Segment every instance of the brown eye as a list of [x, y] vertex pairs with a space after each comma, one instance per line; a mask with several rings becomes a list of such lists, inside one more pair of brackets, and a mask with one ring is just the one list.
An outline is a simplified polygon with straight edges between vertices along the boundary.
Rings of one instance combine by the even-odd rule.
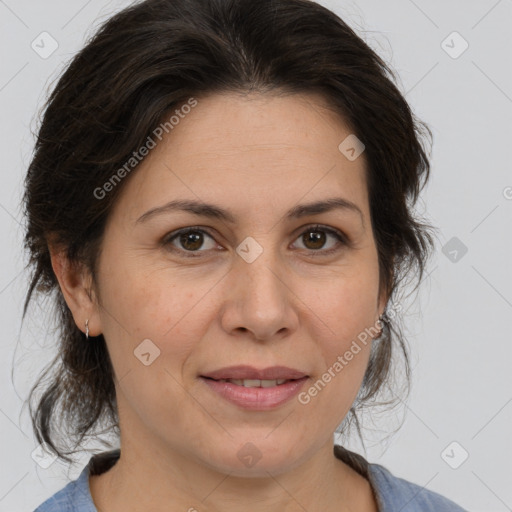
[[[217, 247], [214, 239], [209, 233], [202, 229], [194, 227], [190, 227], [179, 230], [168, 235], [161, 241], [162, 245], [170, 251], [181, 254], [186, 257], [199, 257], [211, 250]], [[348, 240], [342, 233], [330, 228], [319, 226], [312, 226], [302, 232], [298, 239], [304, 247], [298, 247], [310, 252], [313, 256], [326, 256], [338, 251], [344, 247], [350, 245]]]
[[187, 250], [194, 251], [200, 249], [203, 243], [203, 236], [197, 232], [187, 232], [189, 233], [179, 234], [179, 240], [180, 244]]
[[321, 249], [325, 243], [326, 239], [326, 236], [324, 232], [309, 230], [303, 234], [303, 241], [305, 245], [308, 249]]
[[[306, 250], [319, 253], [318, 255], [328, 255], [339, 250], [344, 246], [348, 244], [346, 237], [341, 233], [332, 229], [320, 226], [311, 226], [301, 234], [297, 240], [300, 240]], [[331, 246], [325, 249], [324, 247], [329, 240], [329, 238], [334, 239], [334, 242], [329, 245]]]
[[[196, 228], [187, 228], [171, 234], [163, 239], [162, 244], [170, 250], [175, 252], [188, 253], [202, 253], [214, 248], [216, 245], [212, 237], [204, 230]], [[188, 254], [185, 256], [196, 256], [196, 254]], [[210, 240], [210, 246], [206, 243]], [[197, 254], [199, 257], [201, 254]], [[205, 249], [205, 244], [207, 245]]]

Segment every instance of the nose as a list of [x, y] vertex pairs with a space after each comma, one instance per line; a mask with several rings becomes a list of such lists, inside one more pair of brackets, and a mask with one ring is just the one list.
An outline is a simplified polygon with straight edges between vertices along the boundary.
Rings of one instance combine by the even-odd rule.
[[223, 329], [230, 335], [240, 335], [245, 332], [253, 339], [260, 341], [282, 338], [288, 336], [297, 329], [299, 321], [297, 306], [297, 299], [292, 290], [291, 275], [273, 254], [270, 249], [266, 249], [258, 258], [250, 263], [238, 256], [229, 274], [228, 293], [222, 309], [221, 322]]

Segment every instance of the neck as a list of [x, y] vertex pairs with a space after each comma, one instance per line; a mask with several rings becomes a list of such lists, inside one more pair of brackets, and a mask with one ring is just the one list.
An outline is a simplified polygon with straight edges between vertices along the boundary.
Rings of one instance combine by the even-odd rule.
[[184, 454], [152, 449], [139, 442], [133, 443], [123, 440], [120, 459], [110, 470], [98, 476], [90, 476], [91, 493], [98, 510], [121, 511], [127, 512], [145, 509], [157, 511], [209, 511], [235, 512], [242, 508], [249, 512], [301, 512], [305, 510], [340, 511], [363, 511], [378, 512], [369, 482], [351, 467], [334, 456], [332, 439], [311, 456], [300, 461], [292, 468], [282, 473], [265, 472], [265, 476], [251, 477], [237, 476], [220, 472], [188, 457]]

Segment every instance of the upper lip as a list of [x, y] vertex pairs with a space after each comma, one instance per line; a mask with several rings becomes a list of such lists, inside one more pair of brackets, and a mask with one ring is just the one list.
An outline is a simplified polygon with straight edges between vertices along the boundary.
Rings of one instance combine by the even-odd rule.
[[247, 365], [239, 365], [237, 366], [233, 366], [221, 368], [201, 375], [204, 377], [208, 377], [216, 380], [225, 379], [251, 379], [258, 380], [299, 379], [308, 375], [299, 370], [283, 366], [276, 366], [260, 369]]

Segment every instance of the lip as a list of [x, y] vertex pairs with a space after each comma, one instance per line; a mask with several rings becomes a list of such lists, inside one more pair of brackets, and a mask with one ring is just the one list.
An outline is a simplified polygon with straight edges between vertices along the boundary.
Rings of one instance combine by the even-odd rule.
[[202, 374], [201, 377], [208, 377], [215, 380], [224, 379], [251, 379], [266, 380], [289, 379], [301, 379], [308, 376], [306, 373], [296, 369], [283, 366], [275, 366], [262, 369], [258, 369], [249, 365], [238, 365], [236, 366], [226, 367]]
[[292, 380], [283, 384], [267, 388], [259, 387], [250, 388], [226, 382], [220, 382], [204, 376], [200, 376], [201, 380], [214, 392], [231, 403], [243, 408], [256, 411], [264, 411], [276, 408], [292, 399], [301, 389], [309, 378], [308, 376], [304, 376], [296, 380]]

